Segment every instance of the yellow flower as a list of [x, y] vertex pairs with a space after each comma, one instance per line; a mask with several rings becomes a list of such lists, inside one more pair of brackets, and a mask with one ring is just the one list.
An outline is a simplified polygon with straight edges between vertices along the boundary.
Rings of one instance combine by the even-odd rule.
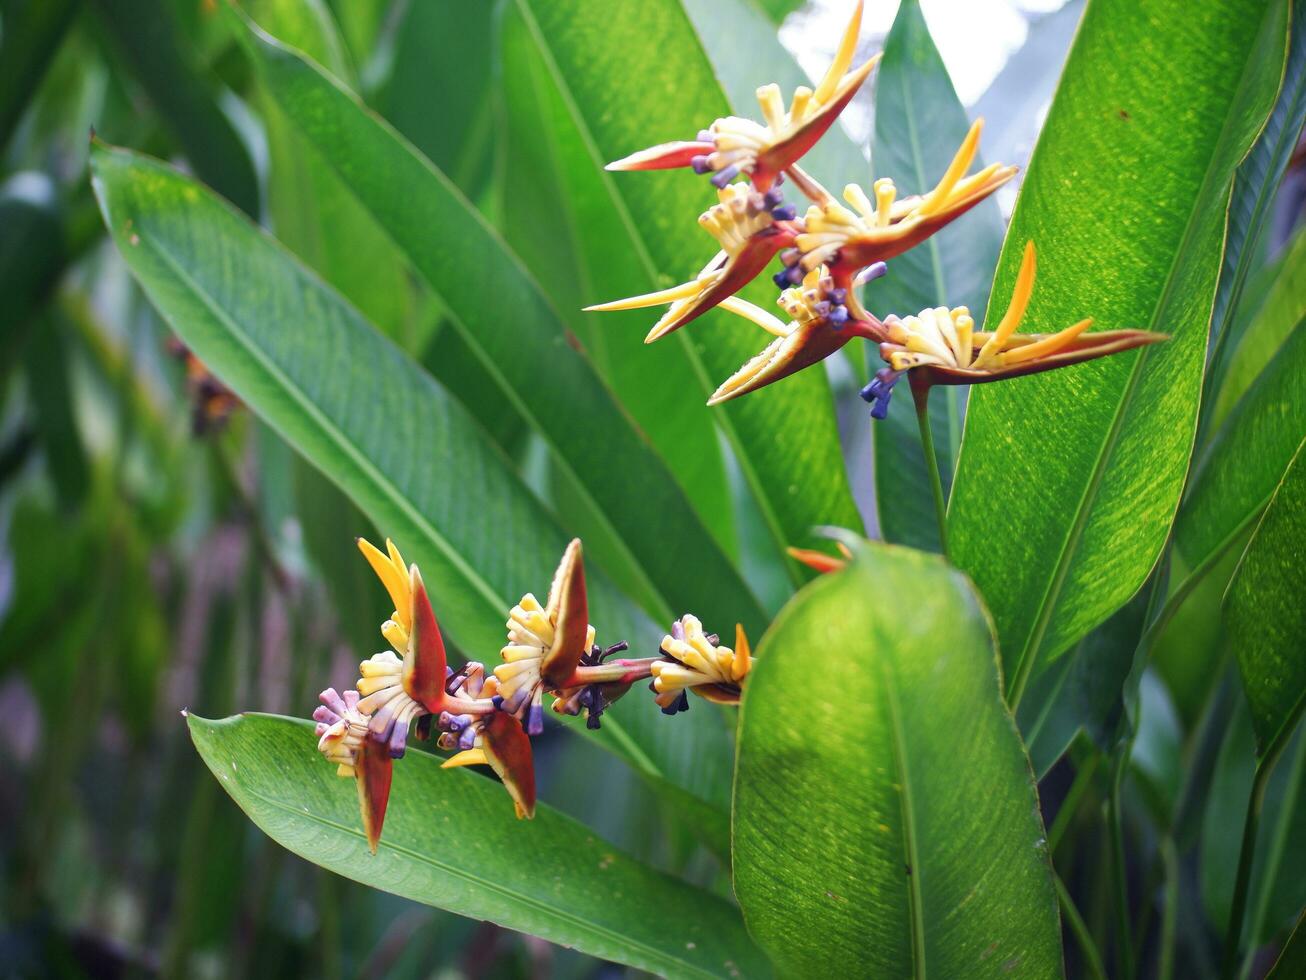
[[669, 715], [688, 709], [686, 691], [691, 690], [698, 695], [716, 703], [735, 704], [739, 701], [744, 681], [752, 665], [748, 642], [741, 625], [737, 625], [735, 649], [720, 645], [714, 636], [705, 635], [700, 621], [692, 615], [686, 614], [672, 625], [671, 633], [663, 638], [661, 649], [666, 658], [651, 664], [656, 703]]
[[797, 88], [787, 109], [778, 85], [771, 83], [756, 90], [764, 122], [731, 116], [717, 119], [694, 140], [661, 144], [609, 164], [606, 169], [616, 171], [661, 169], [691, 166], [698, 173], [711, 173], [714, 186], [723, 187], [741, 173], [747, 176], [757, 191], [767, 192], [819, 140], [850, 101], [879, 60], [877, 55], [855, 70], [850, 69], [860, 31], [863, 3], [858, 0], [828, 71], [814, 90], [804, 85]]
[[843, 197], [852, 209], [839, 204], [829, 193], [811, 180], [807, 193], [820, 202], [809, 207], [804, 220], [805, 229], [796, 239], [804, 272], [823, 264], [829, 266], [836, 282], [841, 284], [865, 266], [895, 257], [913, 247], [983, 200], [1015, 175], [1017, 168], [994, 163], [968, 178], [964, 176], [978, 150], [982, 121], [977, 119], [939, 183], [928, 194], [898, 199], [895, 184], [888, 178], [880, 178], [873, 183], [873, 201], [858, 184], [846, 185]]

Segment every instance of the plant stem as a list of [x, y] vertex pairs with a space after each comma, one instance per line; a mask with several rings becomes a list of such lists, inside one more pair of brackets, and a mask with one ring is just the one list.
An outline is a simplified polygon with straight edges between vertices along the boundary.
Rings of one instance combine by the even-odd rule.
[[911, 386], [927, 469], [930, 475], [942, 554], [947, 557], [948, 552], [946, 530], [946, 500], [934, 445], [928, 409], [929, 385], [917, 383], [913, 373], [911, 382]]
[[1074, 815], [1083, 796], [1091, 784], [1091, 780], [1102, 756], [1095, 751], [1077, 771], [1071, 786], [1047, 835], [1048, 850], [1049, 854], [1054, 854], [1066, 829]]
[[1106, 975], [1099, 952], [1090, 931], [1080, 914], [1060, 875], [1054, 873], [1054, 883], [1062, 912], [1066, 922], [1080, 946], [1088, 973], [1097, 980], [1106, 980]]
[[1114, 765], [1109, 803], [1108, 821], [1112, 855], [1111, 863], [1115, 889], [1117, 975], [1123, 978], [1130, 974], [1133, 956], [1129, 915], [1129, 901], [1121, 809], [1122, 783], [1129, 753], [1127, 749], [1118, 753]]

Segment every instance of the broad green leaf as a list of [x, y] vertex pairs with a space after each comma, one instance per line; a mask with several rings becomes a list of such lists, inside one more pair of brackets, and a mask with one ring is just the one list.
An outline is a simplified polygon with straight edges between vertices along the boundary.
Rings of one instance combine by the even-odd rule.
[[[1292, 0], [1288, 57], [1282, 85], [1276, 102], [1257, 141], [1238, 169], [1231, 199], [1222, 270], [1211, 323], [1211, 335], [1213, 339], [1212, 366], [1219, 369], [1222, 352], [1232, 338], [1229, 334], [1233, 319], [1239, 314], [1240, 300], [1254, 262], [1257, 242], [1270, 214], [1278, 187], [1306, 122], [1306, 1]], [[1203, 411], [1203, 425], [1218, 426], [1219, 418], [1208, 419]], [[1221, 391], [1217, 406], [1231, 407]]]
[[[218, 105], [212, 81], [198, 68], [199, 57], [185, 42], [169, 6], [159, 0], [93, 0], [125, 60], [199, 177], [249, 214], [258, 215], [259, 195], [257, 179], [249, 154], [233, 126]], [[113, 139], [114, 133], [101, 133]]]
[[1228, 368], [1218, 379], [1218, 386], [1211, 391], [1216, 397], [1210, 420], [1210, 431], [1215, 432], [1255, 380], [1278, 353], [1297, 325], [1306, 319], [1306, 232], [1299, 231], [1276, 266], [1277, 272], [1265, 295], [1229, 355]]
[[[1244, 945], [1259, 946], [1290, 925], [1306, 902], [1306, 878], [1296, 872], [1306, 860], [1306, 738], [1299, 730], [1269, 778], [1258, 827], [1244, 927]], [[1219, 933], [1225, 932], [1234, 888], [1245, 816], [1254, 773], [1254, 737], [1246, 709], [1240, 705], [1228, 726], [1226, 738], [1218, 757], [1203, 819], [1198, 863], [1202, 898], [1207, 913]]]
[[[1039, 274], [1023, 329], [1055, 331], [1091, 314], [1099, 328], [1142, 327], [1170, 334], [1170, 340], [1135, 352], [974, 390], [949, 513], [949, 541], [954, 561], [974, 579], [993, 611], [1013, 699], [1018, 700], [1038, 655], [1057, 656], [1123, 604], [1144, 582], [1167, 538], [1192, 451], [1210, 311], [1220, 267], [1221, 248], [1234, 170], [1254, 141], [1277, 93], [1286, 47], [1287, 3], [1247, 1], [1199, 6], [1171, 0], [1142, 9], [1128, 0], [1101, 0], [1088, 7], [1021, 191], [994, 285], [994, 296], [1010, 296], [1022, 252], [1030, 239], [1039, 246]], [[1166, 147], [1166, 165], [1155, 165], [1158, 146]]]
[[[876, 90], [875, 135], [872, 156], [874, 174], [892, 178], [902, 195], [927, 193], [940, 180], [971, 125], [924, 20], [917, 0], [903, 0], [886, 42]], [[1002, 219], [996, 201], [990, 199], [890, 264], [887, 276], [867, 286], [866, 304], [879, 315], [909, 316], [929, 307], [966, 305], [981, 323], [1002, 239]], [[884, 539], [938, 552], [940, 546], [934, 501], [913, 405], [904, 387], [887, 419], [871, 422], [875, 449], [876, 503]], [[947, 386], [933, 392], [930, 411], [935, 453], [946, 493], [960, 445], [967, 389]], [[873, 370], [883, 366], [875, 349], [867, 351]]]
[[4, 150], [30, 99], [37, 89], [53, 56], [78, 10], [77, 0], [16, 0], [5, 5], [3, 31], [0, 35], [0, 151]]
[[[660, 141], [687, 138], [731, 110], [681, 6], [673, 0], [659, 0], [615, 6], [599, 0], [518, 0], [517, 4], [587, 143], [593, 168]], [[807, 540], [812, 527], [829, 524], [857, 528], [861, 522], [845, 476], [827, 380], [822, 372], [809, 370], [714, 410], [769, 528], [776, 561], [783, 561], [796, 582], [805, 577], [795, 563], [781, 556], [780, 549]], [[715, 200], [711, 187], [687, 171], [601, 175], [613, 192], [612, 205], [628, 227], [628, 248], [640, 258], [641, 276], [626, 283], [619, 295], [631, 295], [688, 279], [713, 254], [716, 244], [696, 226], [695, 217]], [[687, 352], [697, 366], [694, 377], [668, 378], [650, 375], [650, 383], [681, 385], [684, 398], [703, 398], [765, 345], [766, 334], [726, 313], [713, 313], [676, 333]], [[776, 296], [772, 282], [765, 276], [742, 295], [769, 306]], [[760, 71], [759, 85], [770, 73]], [[595, 301], [618, 298], [596, 295]]]
[[[477, 659], [492, 660], [502, 644], [505, 611], [526, 591], [546, 589], [568, 539], [460, 405], [304, 266], [201, 186], [157, 162], [97, 144], [93, 154], [93, 179], [107, 225], [132, 270], [166, 320], [206, 364], [291, 445], [346, 492], [373, 522], [421, 566], [443, 628], [457, 647]], [[728, 738], [721, 713], [700, 710], [676, 720], [690, 723], [671, 725], [642, 697], [630, 696], [614, 707], [600, 735], [645, 775], [678, 786], [685, 801], [711, 814], [724, 810], [729, 790]], [[656, 648], [663, 632], [618, 592], [596, 567], [588, 575], [591, 618], [604, 642], [628, 639], [638, 649]]]
[[[268, 201], [272, 229], [277, 237], [355, 305], [371, 321], [411, 353], [421, 348], [421, 340], [411, 328], [413, 296], [405, 260], [312, 144], [305, 140], [281, 111], [270, 94], [264, 93], [260, 103], [267, 131], [269, 152]], [[341, 78], [354, 83], [343, 45], [330, 13], [321, 0], [258, 0], [243, 7], [267, 32], [300, 49]]]
[[1264, 755], [1275, 743], [1287, 738], [1306, 707], [1306, 574], [1302, 556], [1306, 546], [1306, 440], [1302, 441], [1269, 503], [1233, 577], [1225, 602], [1226, 628], [1232, 649], [1236, 652], [1258, 742], [1258, 751]]
[[1198, 570], [1220, 555], [1255, 519], [1275, 491], [1306, 430], [1306, 319], [1296, 324], [1289, 339], [1225, 420], [1196, 467], [1175, 527], [1174, 541], [1190, 568]]
[[[340, 779], [317, 753], [311, 723], [268, 715], [247, 714], [213, 722], [190, 715], [187, 720], [195, 746], [222, 786], [259, 827], [285, 848], [341, 875], [404, 897], [537, 936], [600, 957], [663, 975], [694, 977], [763, 976], [768, 972], [764, 959], [748, 938], [737, 910], [724, 900], [639, 863], [599, 839], [583, 825], [542, 804], [531, 821], [517, 820], [506, 794], [496, 782], [463, 770], [441, 770], [438, 758], [414, 749], [396, 764], [384, 832], [376, 855], [370, 855], [359, 823], [357, 796], [351, 780]], [[676, 922], [670, 929], [661, 913], [673, 910]]]
[[447, 307], [450, 319], [497, 385], [500, 396], [511, 401], [545, 441], [558, 465], [567, 467], [612, 526], [663, 602], [649, 613], [668, 622], [686, 609], [708, 607], [725, 619], [759, 629], [764, 614], [744, 582], [695, 515], [666, 466], [631, 423], [582, 353], [571, 346], [565, 326], [520, 262], [449, 181], [382, 120], [367, 111], [347, 89], [285, 46], [254, 28], [246, 37], [263, 79], [285, 113], [314, 144], [409, 258]]
[[938, 558], [899, 548], [863, 545], [847, 570], [823, 576], [793, 599], [761, 642], [742, 706], [733, 819], [735, 889], [752, 933], [786, 975], [992, 977], [1061, 975], [1061, 954], [1056, 902], [1032, 772], [1001, 693], [992, 633], [978, 597], [965, 578]]
[[579, 338], [595, 367], [671, 468], [701, 518], [727, 553], [737, 553], [734, 519], [714, 412], [699, 398], [687, 398], [678, 379], [692, 377], [695, 368], [682, 341], [644, 345], [648, 311], [631, 311], [600, 317], [578, 312], [598, 295], [615, 295], [642, 274], [642, 258], [630, 246], [630, 228], [613, 206], [612, 187], [599, 167], [516, 7], [507, 6], [501, 19], [502, 85], [507, 124], [503, 134], [503, 226], [508, 237]]

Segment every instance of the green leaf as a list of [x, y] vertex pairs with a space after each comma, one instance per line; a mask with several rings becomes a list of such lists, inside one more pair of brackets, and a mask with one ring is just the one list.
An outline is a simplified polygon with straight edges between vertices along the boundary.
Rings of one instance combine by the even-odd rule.
[[663, 603], [648, 612], [668, 622], [687, 609], [708, 607], [728, 621], [760, 629], [764, 614], [744, 582], [697, 518], [671, 474], [622, 411], [582, 353], [572, 347], [565, 327], [519, 261], [450, 182], [377, 116], [369, 113], [347, 89], [261, 30], [246, 35], [264, 81], [287, 115], [319, 150], [409, 258], [447, 307], [450, 319], [497, 384], [500, 396], [509, 399], [544, 439], [557, 463], [568, 468], [627, 546]]
[[1277, 354], [1298, 324], [1306, 318], [1306, 231], [1299, 231], [1275, 266], [1276, 271], [1265, 295], [1244, 329], [1229, 353], [1227, 370], [1218, 375], [1213, 373], [1212, 391], [1216, 396], [1209, 423], [1210, 431], [1216, 431], [1256, 379]]
[[[317, 755], [311, 722], [251, 713], [214, 722], [190, 715], [187, 720], [196, 748], [221, 785], [260, 828], [287, 849], [338, 874], [405, 897], [536, 936], [606, 959], [667, 976], [762, 976], [767, 964], [747, 937], [737, 910], [724, 900], [643, 865], [600, 840], [583, 825], [541, 804], [532, 821], [520, 821], [497, 782], [463, 770], [442, 770], [437, 758], [415, 749], [396, 765], [384, 832], [376, 856], [370, 854], [359, 822], [356, 790]], [[663, 915], [675, 911], [675, 928], [668, 928]]]
[[1306, 911], [1298, 917], [1297, 922], [1270, 972], [1266, 975], [1266, 980], [1289, 980], [1306, 975], [1306, 928], [1302, 927], [1306, 919]]
[[[1009, 297], [1027, 240], [1039, 245], [1039, 276], [1023, 327], [1051, 332], [1091, 314], [1101, 328], [1144, 327], [1170, 334], [1169, 340], [1143, 350], [1023, 379], [978, 387], [973, 393], [949, 512], [949, 541], [953, 558], [977, 583], [993, 611], [1013, 699], [1018, 701], [1040, 650], [1055, 657], [1121, 606], [1143, 584], [1167, 538], [1192, 451], [1210, 311], [1220, 268], [1221, 247], [1234, 171], [1260, 130], [1278, 89], [1286, 46], [1287, 4], [1252, 0], [1199, 7], [1172, 0], [1143, 10], [1128, 0], [1102, 0], [1088, 6], [1022, 188], [995, 280], [994, 296]], [[1156, 147], [1166, 147], [1165, 166], [1156, 164]]]
[[75, 0], [16, 0], [5, 5], [3, 31], [0, 35], [0, 151], [4, 150], [30, 99], [37, 89], [61, 41], [72, 22], [79, 6]]
[[[887, 38], [876, 89], [875, 133], [872, 160], [876, 175], [892, 178], [902, 195], [926, 193], [938, 183], [971, 126], [916, 0], [904, 0]], [[968, 306], [977, 322], [982, 322], [992, 275], [1002, 242], [1003, 222], [996, 201], [990, 198], [924, 243], [892, 261], [887, 276], [869, 285], [865, 302], [882, 317], [892, 312], [904, 317], [936, 306]], [[940, 546], [934, 501], [915, 414], [905, 393], [886, 419], [872, 423], [875, 452], [876, 499], [881, 532], [886, 540], [939, 552]], [[967, 389], [946, 386], [935, 390], [929, 408], [938, 464], [946, 494], [960, 446]], [[868, 354], [874, 370], [883, 366], [874, 348]]]
[[[261, 106], [267, 131], [269, 156], [268, 203], [272, 228], [277, 237], [351, 301], [371, 321], [411, 353], [420, 349], [421, 340], [410, 327], [414, 297], [405, 260], [312, 144], [303, 138], [269, 93], [262, 93]], [[341, 78], [353, 81], [340, 36], [322, 0], [258, 0], [243, 7], [264, 29], [301, 50]]]
[[1258, 752], [1264, 754], [1273, 744], [1287, 738], [1306, 706], [1306, 570], [1301, 557], [1306, 548], [1306, 456], [1304, 439], [1299, 445], [1254, 534], [1233, 577], [1225, 602], [1226, 626], [1232, 649], [1236, 652], [1258, 742]]
[[[1245, 946], [1259, 946], [1290, 925], [1306, 902], [1306, 878], [1296, 871], [1306, 860], [1306, 737], [1299, 731], [1269, 778], [1257, 831], [1243, 935]], [[1231, 721], [1217, 761], [1203, 819], [1199, 856], [1201, 894], [1206, 911], [1219, 932], [1225, 932], [1233, 893], [1245, 815], [1254, 775], [1254, 740], [1246, 709], [1240, 705]]]
[[[1212, 366], [1219, 369], [1221, 356], [1231, 338], [1229, 334], [1233, 319], [1239, 314], [1240, 300], [1257, 252], [1255, 247], [1272, 209], [1275, 196], [1306, 121], [1306, 1], [1293, 0], [1291, 8], [1291, 30], [1286, 68], [1278, 98], [1257, 141], [1238, 169], [1231, 198], [1222, 271], [1211, 324], [1211, 335], [1214, 340]], [[1220, 402], [1226, 409], [1232, 405], [1221, 392]], [[1210, 426], [1218, 425], [1219, 418], [1211, 418]]]
[[248, 153], [232, 124], [219, 107], [211, 81], [198, 69], [198, 56], [184, 41], [170, 7], [159, 0], [95, 0], [94, 4], [127, 63], [199, 177], [249, 214], [258, 215], [259, 197], [257, 177]]
[[1174, 530], [1175, 545], [1195, 574], [1211, 563], [1250, 526], [1275, 491], [1306, 430], [1306, 319], [1297, 324], [1288, 340], [1229, 415], [1195, 469], [1188, 492]]
[[797, 975], [988, 977], [1061, 975], [1061, 952], [1056, 900], [1032, 772], [1000, 690], [992, 633], [977, 595], [964, 577], [936, 557], [893, 547], [861, 545], [851, 567], [810, 584], [788, 605], [761, 643], [742, 706], [733, 819], [735, 889], [752, 932], [783, 974]]
[[642, 258], [630, 246], [630, 229], [613, 208], [612, 185], [595, 160], [517, 8], [508, 5], [501, 20], [502, 84], [507, 122], [503, 136], [503, 226], [508, 237], [560, 311], [578, 311], [566, 318], [605, 381], [671, 468], [701, 518], [728, 554], [737, 553], [734, 519], [714, 411], [697, 397], [688, 397], [676, 379], [691, 378], [695, 369], [683, 342], [644, 345], [648, 311], [629, 311], [601, 317], [578, 312], [598, 295], [615, 295], [642, 275]]
[[60, 209], [55, 184], [46, 174], [27, 171], [12, 175], [0, 185], [0, 294], [5, 298], [0, 307], [0, 386], [17, 362], [34, 322], [33, 317], [64, 266], [67, 251], [60, 220]]
[[[136, 277], [162, 315], [199, 357], [290, 444], [352, 497], [368, 517], [421, 566], [444, 630], [459, 649], [487, 660], [502, 646], [504, 614], [524, 591], [546, 589], [568, 539], [461, 405], [286, 251], [199, 185], [160, 163], [98, 144], [92, 155], [93, 182], [107, 225]], [[686, 716], [690, 724], [670, 725], [645, 699], [631, 696], [606, 713], [602, 738], [646, 776], [678, 786], [680, 795], [719, 821], [729, 795], [728, 737], [721, 713], [702, 711]], [[591, 615], [604, 642], [627, 638], [639, 649], [656, 648], [663, 634], [594, 567], [587, 576]]]
[[[593, 168], [659, 141], [688, 138], [730, 109], [683, 9], [673, 0], [653, 0], [614, 7], [603, 0], [566, 0], [547, 3], [519, 0], [517, 4], [587, 143]], [[810, 370], [714, 410], [766, 519], [776, 562], [782, 560], [795, 582], [806, 577], [781, 549], [808, 539], [812, 527], [829, 524], [857, 528], [861, 521], [848, 485], [830, 401], [830, 387], [822, 371]], [[715, 200], [710, 187], [687, 171], [601, 175], [612, 192], [612, 207], [628, 229], [627, 248], [640, 257], [641, 276], [626, 283], [619, 295], [629, 295], [687, 280], [713, 252], [716, 245], [695, 224], [694, 218]], [[682, 384], [686, 397], [705, 397], [764, 346], [765, 335], [727, 313], [714, 313], [677, 332], [678, 339], [661, 343], [681, 343], [697, 368], [694, 376], [656, 381]], [[765, 276], [743, 295], [764, 306], [774, 302], [774, 287]], [[757, 82], [767, 82], [767, 71], [761, 70]], [[596, 295], [594, 301], [618, 298]]]

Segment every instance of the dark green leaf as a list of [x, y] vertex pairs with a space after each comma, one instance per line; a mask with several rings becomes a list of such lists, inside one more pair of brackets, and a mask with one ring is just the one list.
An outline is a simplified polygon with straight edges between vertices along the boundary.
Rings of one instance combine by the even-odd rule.
[[1260, 753], [1289, 736], [1306, 705], [1306, 572], [1302, 558], [1306, 545], [1306, 439], [1299, 446], [1256, 529], [1231, 582], [1225, 603], [1226, 627], [1232, 649], [1236, 652]]
[[[1118, 608], [1143, 584], [1167, 538], [1192, 451], [1209, 316], [1220, 265], [1225, 219], [1234, 170], [1254, 140], [1276, 96], [1286, 44], [1287, 5], [1254, 0], [1196, 7], [1174, 0], [1144, 10], [1128, 0], [1102, 0], [1087, 9], [1023, 186], [995, 281], [994, 296], [1008, 297], [1027, 240], [1039, 245], [1039, 274], [1024, 329], [1055, 331], [1091, 314], [1100, 328], [1146, 327], [1172, 336], [1145, 350], [974, 390], [951, 502], [948, 541], [956, 563], [973, 577], [992, 608], [1015, 700], [1038, 655], [1057, 656]], [[1165, 167], [1154, 163], [1157, 146], [1168, 149]]]
[[0, 35], [0, 151], [4, 150], [31, 97], [36, 90], [53, 56], [79, 7], [76, 0], [16, 0], [4, 6], [3, 31]]
[[[200, 178], [251, 215], [258, 215], [259, 197], [257, 178], [246, 148], [234, 128], [217, 103], [213, 82], [200, 71], [197, 56], [184, 41], [169, 6], [159, 0], [94, 0], [103, 21], [131, 69]], [[111, 138], [114, 133], [100, 133]]]
[[[683, 9], [674, 0], [654, 0], [615, 7], [600, 0], [568, 0], [546, 3], [518, 0], [518, 6], [586, 140], [593, 168], [659, 141], [690, 138], [702, 127], [731, 111]], [[846, 478], [826, 379], [821, 371], [810, 370], [715, 410], [770, 530], [774, 560], [784, 560], [795, 581], [802, 578], [796, 564], [780, 557], [781, 548], [806, 540], [815, 525], [861, 526]], [[628, 226], [628, 248], [641, 257], [641, 276], [626, 283], [620, 295], [630, 295], [687, 280], [714, 251], [714, 243], [695, 225], [694, 217], [713, 202], [712, 188], [686, 171], [601, 175], [613, 192], [612, 205]], [[725, 313], [708, 315], [678, 333], [680, 342], [698, 367], [694, 377], [670, 379], [683, 386], [684, 397], [704, 397], [763, 347], [766, 335]], [[742, 295], [768, 306], [776, 293], [767, 276]], [[766, 83], [769, 73], [762, 68], [757, 83]], [[595, 301], [618, 298], [596, 295]]]
[[785, 975], [989, 977], [1060, 975], [1061, 955], [1055, 896], [1030, 765], [1001, 696], [991, 630], [977, 596], [965, 578], [938, 558], [903, 549], [864, 545], [850, 568], [811, 583], [782, 612], [760, 646], [742, 706], [733, 826], [735, 887], [751, 931]]
[[59, 317], [47, 316], [38, 324], [28, 348], [25, 363], [29, 394], [35, 410], [36, 430], [62, 511], [71, 513], [84, 501], [90, 480], [89, 467], [81, 435], [76, 423], [67, 351], [69, 346]]
[[351, 93], [279, 42], [256, 30], [248, 35], [261, 75], [282, 108], [401, 247], [447, 306], [452, 321], [498, 386], [500, 396], [510, 400], [546, 442], [559, 465], [567, 466], [628, 547], [663, 603], [649, 612], [668, 621], [687, 609], [708, 605], [721, 617], [758, 629], [764, 614], [739, 575], [703, 527], [669, 472], [619, 407], [522, 265], [449, 181], [379, 118], [367, 112]]
[[[196, 747], [222, 786], [261, 829], [288, 849], [343, 876], [428, 904], [531, 934], [596, 956], [668, 976], [762, 976], [768, 968], [745, 932], [737, 910], [720, 898], [646, 867], [595, 837], [586, 827], [543, 805], [532, 821], [518, 821], [504, 791], [493, 781], [462, 770], [442, 770], [438, 759], [415, 749], [396, 765], [384, 832], [377, 854], [371, 855], [359, 824], [357, 796], [351, 780], [343, 780], [317, 755], [311, 723], [267, 715], [241, 715], [215, 722], [191, 716], [187, 720]], [[662, 912], [674, 909], [675, 928], [668, 928]]]
[[[394, 538], [409, 559], [421, 565], [443, 628], [460, 649], [486, 660], [502, 645], [504, 614], [524, 591], [546, 589], [567, 539], [476, 424], [452, 398], [292, 256], [197, 184], [157, 162], [98, 144], [93, 154], [93, 178], [107, 224], [129, 265], [167, 321], [206, 364], [289, 443], [350, 495], [377, 527]], [[645, 699], [631, 696], [614, 707], [601, 735], [644, 775], [673, 783], [700, 806], [722, 812], [729, 797], [728, 739], [721, 714], [704, 710], [688, 716], [689, 724], [669, 725]], [[628, 639], [639, 649], [656, 648], [663, 632], [618, 592], [597, 568], [587, 574], [591, 615], [603, 639]]]
[[[875, 138], [872, 157], [876, 175], [891, 177], [902, 195], [927, 193], [940, 180], [971, 125], [927, 28], [917, 0], [904, 0], [886, 41], [876, 89]], [[887, 276], [868, 286], [866, 304], [880, 315], [913, 315], [924, 308], [968, 305], [976, 322], [982, 322], [992, 276], [1002, 241], [1002, 219], [996, 202], [990, 198], [921, 245], [892, 261]], [[938, 551], [940, 547], [934, 501], [915, 414], [905, 393], [886, 419], [872, 423], [875, 451], [876, 500], [881, 532], [886, 540]], [[960, 446], [967, 389], [947, 386], [936, 390], [931, 400], [931, 422], [937, 459], [946, 494]], [[873, 370], [882, 366], [876, 351], [870, 352]]]
[[1306, 975], [1306, 928], [1302, 927], [1306, 919], [1305, 911], [1300, 916], [1272, 969], [1265, 980], [1291, 980]]

